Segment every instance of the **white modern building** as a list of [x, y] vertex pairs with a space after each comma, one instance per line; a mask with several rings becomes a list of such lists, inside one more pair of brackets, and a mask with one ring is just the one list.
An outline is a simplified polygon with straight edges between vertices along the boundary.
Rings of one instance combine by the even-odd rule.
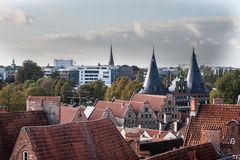
[[112, 66], [106, 65], [102, 65], [104, 66], [82, 66], [78, 67], [79, 73], [79, 85], [90, 83], [90, 82], [98, 80], [102, 80], [105, 84], [106, 85], [110, 86], [112, 82], [112, 78], [113, 72], [114, 70]]

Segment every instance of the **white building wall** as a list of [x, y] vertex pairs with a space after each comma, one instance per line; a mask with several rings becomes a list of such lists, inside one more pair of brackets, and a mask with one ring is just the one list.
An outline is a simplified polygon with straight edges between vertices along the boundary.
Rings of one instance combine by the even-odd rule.
[[110, 86], [111, 84], [112, 77], [111, 76], [111, 67], [109, 66], [80, 66], [79, 68], [78, 66], [79, 74], [79, 83], [80, 85], [89, 83], [93, 81], [100, 80], [104, 81], [105, 85], [106, 85]]

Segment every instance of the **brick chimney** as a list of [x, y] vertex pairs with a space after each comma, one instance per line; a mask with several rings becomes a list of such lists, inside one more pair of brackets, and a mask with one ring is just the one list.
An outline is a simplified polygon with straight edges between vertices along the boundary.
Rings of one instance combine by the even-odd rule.
[[213, 98], [213, 104], [223, 104], [223, 99], [221, 98]]
[[197, 102], [199, 102], [198, 98], [191, 98], [190, 107], [190, 116], [197, 116], [198, 109], [199, 107], [199, 103]]

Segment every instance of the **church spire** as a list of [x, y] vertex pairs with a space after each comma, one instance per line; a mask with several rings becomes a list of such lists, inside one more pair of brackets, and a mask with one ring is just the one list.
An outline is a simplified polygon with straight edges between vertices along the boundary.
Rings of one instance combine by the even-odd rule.
[[193, 44], [193, 50], [191, 59], [188, 72], [187, 79], [187, 86], [189, 90], [190, 93], [194, 93], [199, 94], [208, 92], [209, 91], [205, 88], [202, 78], [199, 68], [196, 58], [195, 49]]
[[139, 93], [144, 94], [163, 95], [166, 94], [166, 89], [163, 85], [159, 76], [159, 74], [156, 62], [154, 50], [154, 46], [153, 48], [153, 52], [150, 64], [144, 83], [143, 88]]
[[112, 43], [110, 49], [110, 54], [109, 63], [107, 63], [111, 66], [114, 66], [113, 54], [112, 49]]

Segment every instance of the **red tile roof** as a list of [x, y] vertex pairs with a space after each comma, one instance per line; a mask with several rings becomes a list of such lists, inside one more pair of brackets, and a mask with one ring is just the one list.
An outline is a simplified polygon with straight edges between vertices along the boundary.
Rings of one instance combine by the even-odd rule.
[[60, 122], [61, 124], [66, 123], [71, 123], [73, 119], [79, 110], [83, 112], [84, 112], [84, 109], [81, 107], [64, 106], [63, 106], [61, 106], [60, 109]]
[[130, 147], [125, 141], [110, 119], [103, 119], [101, 120], [91, 121], [76, 123], [71, 123], [59, 125], [46, 126], [40, 127], [24, 127], [21, 132], [26, 132], [34, 149], [37, 159], [51, 159], [55, 160], [64, 159], [72, 159], [79, 160], [83, 159], [88, 160], [94, 159], [111, 160], [137, 160], [138, 158], [134, 152]]
[[0, 160], [8, 160], [10, 156], [14, 146], [17, 139], [17, 137], [20, 131], [23, 126], [31, 126], [48, 125], [48, 123], [45, 114], [41, 111], [28, 111], [26, 112], [18, 112], [4, 113], [0, 114]]
[[191, 145], [190, 146], [198, 144], [201, 144], [201, 135], [203, 130], [206, 129], [216, 130], [221, 129], [222, 135], [221, 135], [223, 140], [223, 138], [227, 133], [227, 123], [232, 120], [240, 121], [240, 105], [228, 105], [224, 104], [214, 105], [209, 104], [211, 105], [204, 105], [199, 107], [198, 113], [196, 117], [191, 117], [190, 121], [191, 121], [187, 129], [187, 132], [185, 136], [186, 137], [184, 145], [187, 146]]
[[29, 96], [27, 99], [27, 101], [51, 101], [60, 102], [61, 101], [61, 97], [59, 96]]
[[151, 107], [154, 111], [157, 111], [164, 106], [167, 100], [167, 96], [161, 95], [157, 95], [141, 94], [135, 94], [131, 99], [131, 101], [143, 102], [148, 101], [150, 103]]
[[94, 110], [91, 114], [88, 119], [91, 120], [95, 120], [102, 119], [105, 109], [96, 109], [98, 108], [94, 109]]
[[7, 113], [8, 112], [7, 109], [0, 108], [0, 114], [3, 113]]
[[112, 111], [114, 116], [120, 118], [124, 118], [125, 113], [127, 112], [128, 106], [127, 104], [114, 102], [104, 101], [99, 101], [95, 104], [95, 108], [98, 109], [103, 109], [110, 108]]
[[193, 146], [183, 148], [175, 150], [174, 150], [157, 155], [154, 156], [147, 159], [148, 160], [193, 160], [197, 159], [206, 160], [216, 160], [220, 158], [221, 158], [211, 143], [207, 143], [205, 144], [204, 144]]
[[135, 113], [138, 114], [144, 105], [144, 102], [131, 101], [121, 100], [116, 100], [118, 99], [114, 100], [114, 103], [120, 103], [127, 104], [131, 104]]

